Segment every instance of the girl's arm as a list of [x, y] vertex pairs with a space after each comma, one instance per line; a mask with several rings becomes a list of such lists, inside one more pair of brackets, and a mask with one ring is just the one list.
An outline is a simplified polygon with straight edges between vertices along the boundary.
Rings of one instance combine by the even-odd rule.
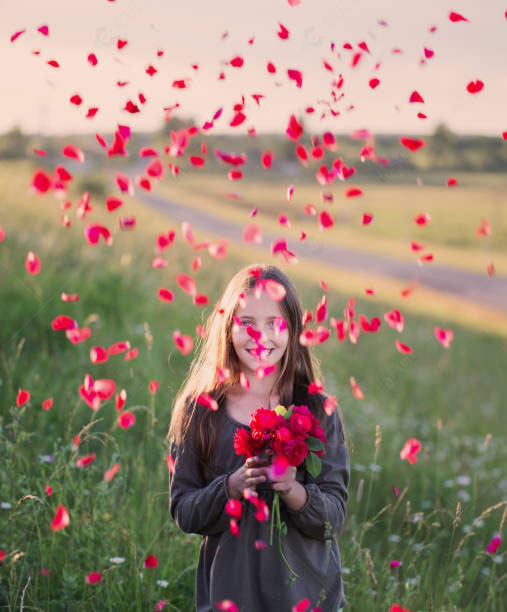
[[229, 526], [229, 517], [225, 511], [225, 505], [229, 497], [226, 483], [229, 473], [221, 475], [207, 484], [202, 480], [198, 472], [196, 456], [192, 448], [182, 446], [178, 447], [172, 442], [170, 449], [170, 453], [174, 460], [174, 473], [169, 472], [170, 502], [170, 511], [171, 515], [180, 529], [185, 532], [203, 535], [215, 535], [227, 530]]
[[[312, 481], [304, 485], [307, 493], [306, 503], [298, 510], [292, 510], [288, 505], [286, 509], [291, 520], [304, 534], [319, 540], [329, 539], [340, 533], [346, 516], [346, 506], [348, 498], [348, 489], [350, 474], [350, 465], [348, 452], [345, 443], [342, 424], [337, 410], [330, 416], [326, 417], [324, 425], [327, 441], [326, 450], [321, 457], [322, 465], [321, 473], [315, 478], [310, 477]], [[325, 525], [330, 524], [330, 528]]]

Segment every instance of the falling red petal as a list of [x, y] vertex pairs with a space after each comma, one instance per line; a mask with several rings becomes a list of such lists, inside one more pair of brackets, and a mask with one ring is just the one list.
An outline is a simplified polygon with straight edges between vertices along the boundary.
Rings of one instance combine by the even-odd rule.
[[70, 521], [69, 514], [65, 506], [61, 504], [58, 507], [51, 523], [51, 529], [54, 531], [60, 530], [68, 526]]
[[413, 91], [411, 95], [410, 94], [409, 102], [412, 103], [424, 103], [424, 99], [422, 97], [417, 91]]
[[18, 391], [16, 399], [16, 403], [17, 407], [20, 407], [30, 400], [30, 392], [26, 390], [19, 388]]
[[72, 96], [71, 95], [70, 102], [73, 104], [77, 106], [81, 105], [82, 101], [82, 97], [78, 94], [76, 94]]
[[27, 31], [24, 29], [19, 31], [18, 31], [11, 36], [10, 38], [10, 42], [13, 42], [20, 36]]
[[346, 190], [345, 194], [347, 198], [362, 196], [363, 192], [360, 188], [356, 187], [351, 187]]
[[280, 29], [277, 33], [278, 37], [283, 40], [287, 40], [289, 37], [289, 31], [285, 26], [280, 23], [279, 24]]
[[288, 126], [286, 132], [287, 136], [292, 140], [297, 142], [303, 133], [303, 127], [299, 123], [294, 115], [290, 115]]
[[474, 94], [479, 92], [484, 88], [484, 84], [481, 80], [477, 79], [478, 80], [469, 82], [466, 88], [469, 93]]
[[241, 68], [242, 67], [244, 63], [244, 59], [240, 56], [237, 56], [230, 60], [231, 67], [232, 66], [237, 68]]
[[469, 20], [462, 15], [453, 11], [449, 13], [449, 20], [452, 22], [456, 22], [463, 21], [468, 22]]
[[84, 162], [84, 155], [83, 151], [74, 145], [70, 144], [65, 146], [62, 150], [62, 154], [67, 157], [75, 160], [79, 162]]
[[425, 143], [424, 139], [413, 139], [406, 137], [401, 137], [400, 140], [401, 144], [407, 148], [411, 151], [414, 152], [421, 148], [425, 146]]
[[25, 263], [25, 267], [26, 271], [30, 274], [35, 275], [39, 274], [41, 269], [41, 265], [39, 257], [32, 252], [29, 252], [26, 258]]
[[410, 354], [413, 352], [412, 348], [402, 343], [397, 339], [396, 338], [395, 343], [396, 347], [399, 352], [403, 354]]
[[299, 89], [300, 88], [302, 87], [302, 83], [303, 77], [301, 71], [294, 69], [288, 69], [287, 72], [289, 79], [296, 81], [296, 85]]

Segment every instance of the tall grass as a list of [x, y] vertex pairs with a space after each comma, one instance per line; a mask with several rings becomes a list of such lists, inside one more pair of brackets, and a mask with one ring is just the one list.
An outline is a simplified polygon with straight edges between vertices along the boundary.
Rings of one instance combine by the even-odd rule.
[[[51, 201], [22, 198], [23, 205], [4, 200], [6, 239], [0, 246], [0, 462], [0, 548], [6, 555], [0, 567], [0, 603], [6, 610], [148, 610], [164, 599], [167, 609], [187, 610], [192, 608], [199, 536], [182, 534], [172, 522], [168, 509], [167, 430], [173, 398], [185, 375], [192, 355], [182, 356], [171, 339], [175, 329], [194, 336], [196, 324], [203, 322], [210, 308], [191, 307], [190, 297], [175, 288], [174, 304], [157, 301], [157, 286], [175, 287], [176, 272], [191, 273], [192, 251], [176, 242], [169, 254], [167, 268], [152, 270], [153, 237], [171, 223], [160, 220], [131, 234], [116, 234], [113, 248], [85, 246], [79, 224], [67, 232], [46, 214]], [[505, 340], [453, 326], [455, 338], [448, 352], [433, 338], [433, 325], [448, 326], [448, 322], [407, 314], [402, 340], [414, 348], [413, 355], [399, 355], [393, 343], [399, 334], [383, 324], [377, 334], [361, 335], [356, 345], [333, 338], [315, 350], [322, 363], [327, 391], [337, 396], [345, 421], [351, 464], [351, 478], [347, 520], [339, 538], [346, 597], [351, 610], [387, 610], [395, 601], [412, 610], [499, 610], [504, 606], [505, 578], [502, 549], [493, 556], [486, 551], [489, 540], [504, 527], [507, 483], [504, 472], [506, 445], [499, 427], [507, 384], [505, 377]], [[112, 378], [127, 394], [126, 408], [135, 413], [136, 425], [127, 430], [118, 427], [113, 399], [94, 412], [79, 397], [78, 390], [87, 372], [96, 378]], [[206, 255], [202, 268], [194, 273], [200, 292], [209, 294], [211, 305], [241, 262], [230, 257], [218, 263]], [[63, 312], [92, 329], [92, 338], [75, 346], [50, 326], [53, 318]], [[139, 357], [126, 363], [121, 355], [111, 356], [106, 363], [94, 365], [89, 360], [90, 346], [106, 346], [124, 339], [139, 349]], [[305, 308], [313, 309], [323, 294], [319, 285], [297, 281]], [[414, 466], [400, 459], [400, 449], [409, 437], [417, 437], [423, 446]], [[69, 508], [70, 526], [54, 533], [49, 526], [59, 503]], [[22, 266], [28, 250], [36, 251], [44, 265], [39, 276], [29, 276]], [[356, 312], [380, 316], [388, 309], [384, 304], [356, 298]], [[349, 297], [335, 292], [327, 296], [330, 315], [339, 318]], [[31, 391], [31, 401], [19, 408], [15, 406], [18, 387]], [[365, 394], [364, 400], [354, 399], [348, 377], [354, 376]], [[96, 452], [97, 460], [83, 469], [75, 466], [76, 458]], [[102, 583], [88, 586], [84, 580], [90, 571], [101, 571]], [[104, 482], [104, 472], [118, 462], [122, 467], [112, 481]], [[79, 292], [79, 302], [62, 303], [60, 292]], [[156, 569], [143, 568], [148, 553], [158, 558]], [[161, 388], [154, 396], [147, 390], [150, 380], [158, 380]], [[42, 410], [41, 402], [51, 395], [55, 403], [49, 411]], [[77, 448], [72, 441], [79, 433], [82, 442]], [[402, 564], [390, 569], [393, 559]]]

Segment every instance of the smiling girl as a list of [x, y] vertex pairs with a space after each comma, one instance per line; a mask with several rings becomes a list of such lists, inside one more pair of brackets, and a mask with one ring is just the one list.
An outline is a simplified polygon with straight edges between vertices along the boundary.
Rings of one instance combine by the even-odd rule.
[[[196, 578], [195, 600], [197, 612], [217, 611], [225, 600], [231, 600], [241, 612], [288, 611], [302, 599], [308, 598], [312, 607], [318, 607], [325, 612], [335, 612], [345, 605], [337, 536], [341, 532], [346, 515], [349, 478], [349, 460], [341, 415], [336, 408], [329, 416], [324, 409], [325, 394], [308, 392], [309, 385], [321, 378], [318, 362], [299, 339], [303, 329], [303, 313], [295, 287], [285, 273], [271, 265], [255, 264], [241, 269], [230, 281], [207, 322], [203, 345], [196, 353], [186, 380], [176, 397], [168, 435], [173, 466], [169, 476], [171, 514], [182, 531], [202, 535]], [[320, 474], [315, 479], [301, 466], [288, 468], [283, 475], [273, 477], [266, 457], [256, 456], [245, 460], [234, 451], [234, 433], [241, 428], [248, 428], [252, 413], [259, 407], [274, 408], [278, 405], [306, 405], [321, 422], [327, 441]], [[291, 584], [286, 583], [287, 571], [276, 546], [269, 546], [269, 521], [259, 521], [254, 507], [242, 497], [247, 488], [261, 497], [271, 507], [275, 490], [280, 492], [280, 513], [288, 528], [283, 538], [285, 556], [300, 578]], [[230, 498], [243, 499], [239, 538], [231, 532], [225, 505]], [[196, 400], [204, 393], [216, 400], [211, 409]]]

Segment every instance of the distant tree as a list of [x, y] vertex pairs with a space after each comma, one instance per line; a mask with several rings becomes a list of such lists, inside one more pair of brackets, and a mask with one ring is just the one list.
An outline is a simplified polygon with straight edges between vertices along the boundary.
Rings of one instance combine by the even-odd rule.
[[171, 131], [177, 131], [183, 128], [188, 128], [196, 124], [192, 117], [180, 119], [182, 118], [172, 116], [168, 113], [169, 120], [164, 121], [164, 123], [157, 134], [163, 138], [170, 138]]
[[427, 152], [429, 157], [431, 167], [438, 168], [454, 168], [458, 165], [459, 151], [459, 137], [447, 127], [444, 123], [440, 123], [436, 128], [428, 143], [428, 148]]
[[25, 157], [29, 140], [28, 135], [27, 137], [17, 125], [10, 130], [0, 136], [0, 159], [17, 159]]

